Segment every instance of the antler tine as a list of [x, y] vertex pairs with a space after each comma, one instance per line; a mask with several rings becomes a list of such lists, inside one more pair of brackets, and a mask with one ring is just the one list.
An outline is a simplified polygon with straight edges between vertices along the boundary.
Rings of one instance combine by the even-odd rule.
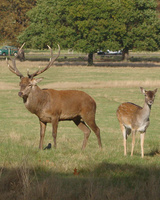
[[22, 73], [20, 73], [20, 72], [17, 68], [16, 66], [15, 59], [10, 58], [12, 61], [13, 67], [9, 64], [8, 60], [6, 57], [7, 64], [10, 71], [15, 74], [21, 78], [23, 77]]
[[60, 47], [58, 43], [58, 46], [59, 50], [57, 55], [54, 59], [53, 56], [53, 51], [49, 45], [47, 45], [50, 50], [51, 54], [51, 58], [49, 62], [45, 68], [41, 70], [39, 69], [34, 73], [30, 75], [29, 73], [28, 76], [32, 78], [42, 73], [51, 67], [55, 60], [59, 57], [60, 53]]
[[6, 56], [6, 61], [9, 69], [10, 71], [16, 74], [15, 70], [13, 68], [9, 63], [7, 58]]
[[[17, 69], [15, 60], [17, 56], [16, 55], [14, 59], [11, 58], [11, 56], [9, 56], [12, 62], [12, 64], [13, 66], [10, 65], [7, 58], [6, 57], [7, 64], [9, 68], [10, 71], [15, 74], [21, 78], [23, 77], [22, 73]], [[25, 44], [24, 42], [23, 44], [20, 48], [19, 51], [22, 49]]]
[[25, 44], [24, 42], [20, 48], [19, 48], [18, 52], [15, 56], [17, 59], [18, 54], [22, 49]]
[[60, 54], [60, 47], [58, 43], [58, 48], [59, 50], [57, 55], [53, 60], [53, 51], [49, 45], [47, 45], [50, 50], [51, 54], [51, 58], [50, 61], [46, 67], [48, 69], [59, 56]]
[[34, 76], [37, 76], [39, 71], [40, 71], [40, 66], [39, 69], [35, 72], [33, 74], [29, 74], [29, 69], [27, 72], [28, 77], [32, 79]]
[[22, 49], [25, 44], [24, 42], [20, 48], [20, 51]]

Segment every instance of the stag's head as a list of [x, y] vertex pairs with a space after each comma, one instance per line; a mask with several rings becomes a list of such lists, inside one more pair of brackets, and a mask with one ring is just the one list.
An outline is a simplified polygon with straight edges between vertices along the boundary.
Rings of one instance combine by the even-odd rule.
[[18, 94], [20, 97], [25, 98], [23, 97], [28, 97], [29, 94], [34, 86], [36, 86], [38, 82], [39, 82], [44, 78], [40, 78], [38, 79], [32, 78], [32, 79], [28, 77], [22, 77], [20, 83], [19, 82], [20, 90]]
[[[37, 85], [37, 83], [41, 81], [43, 79], [41, 78], [35, 79], [34, 77], [42, 73], [51, 67], [55, 60], [59, 57], [60, 53], [60, 47], [58, 44], [59, 52], [58, 50], [58, 54], [54, 59], [53, 56], [53, 52], [49, 45], [48, 47], [50, 50], [51, 54], [51, 58], [49, 62], [46, 67], [42, 69], [38, 69], [37, 71], [32, 74], [27, 73], [27, 77], [24, 77], [22, 73], [17, 69], [15, 59], [16, 61], [16, 56], [14, 59], [10, 59], [12, 60], [12, 64], [11, 66], [6, 58], [7, 62], [7, 64], [9, 68], [10, 71], [20, 77], [20, 84], [19, 82], [20, 88], [20, 92], [17, 94], [21, 97], [24, 98], [28, 96], [33, 87]], [[25, 45], [23, 44], [21, 48], [18, 50], [21, 51], [23, 46]]]

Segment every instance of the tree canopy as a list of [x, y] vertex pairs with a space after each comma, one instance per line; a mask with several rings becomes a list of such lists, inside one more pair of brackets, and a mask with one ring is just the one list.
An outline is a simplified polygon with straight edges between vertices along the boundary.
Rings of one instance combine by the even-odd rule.
[[117, 37], [120, 44], [124, 51], [128, 52], [128, 50], [131, 50], [135, 48], [137, 50], [145, 50], [154, 51], [159, 49], [160, 45], [160, 20], [158, 17], [156, 9], [157, 5], [157, 2], [153, 0], [149, 1], [150, 0], [124, 0], [119, 4], [119, 8], [115, 15], [116, 20], [120, 21], [125, 25], [125, 29], [124, 33], [122, 37]]
[[30, 20], [29, 26], [25, 30], [20, 36], [19, 40], [21, 43], [25, 41], [27, 45], [33, 48], [45, 48], [48, 44], [52, 46], [55, 44], [59, 43], [62, 48], [72, 48], [89, 54], [91, 59], [93, 54], [99, 49], [108, 50], [106, 49], [115, 50], [123, 49], [126, 52], [134, 48], [141, 50], [158, 50], [160, 45], [160, 22], [156, 10], [157, 5], [156, 0], [84, 0], [37, 0], [37, 5], [27, 13]]
[[17, 38], [20, 33], [27, 27], [28, 19], [27, 15], [26, 17], [26, 12], [32, 8], [36, 4], [36, 0], [1, 0], [0, 3], [0, 17], [1, 15], [0, 24], [0, 41], [4, 43], [6, 40], [11, 42], [11, 44], [17, 45]]

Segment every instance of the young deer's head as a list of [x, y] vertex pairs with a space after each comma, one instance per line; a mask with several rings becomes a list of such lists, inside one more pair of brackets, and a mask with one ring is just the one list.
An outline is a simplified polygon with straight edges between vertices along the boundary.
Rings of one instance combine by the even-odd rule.
[[146, 104], [150, 106], [154, 103], [155, 95], [157, 91], [157, 87], [154, 91], [147, 91], [142, 88], [144, 87], [140, 87], [142, 94], [146, 95], [145, 96], [145, 100]]
[[[40, 70], [39, 68], [36, 72], [32, 73], [34, 74], [29, 74], [29, 72], [26, 74], [29, 76], [25, 77], [24, 77], [22, 73], [17, 69], [15, 59], [17, 58], [15, 57], [14, 59], [10, 59], [12, 60], [12, 67], [9, 63], [7, 59], [6, 58], [7, 62], [8, 65], [9, 69], [9, 70], [15, 74], [20, 77], [21, 80], [19, 84], [20, 88], [20, 90], [18, 94], [20, 97], [25, 98], [23, 97], [28, 97], [29, 94], [34, 86], [36, 86], [38, 82], [39, 82], [44, 78], [40, 78], [36, 79], [34, 77], [42, 73], [51, 67], [55, 60], [59, 57], [60, 53], [60, 46], [58, 45], [59, 50], [58, 54], [54, 59], [53, 57], [53, 53], [52, 49], [48, 46], [49, 50], [50, 48], [51, 54], [51, 58], [49, 62], [45, 68]], [[24, 43], [20, 49], [18, 50], [21, 51], [21, 50], [24, 45]]]

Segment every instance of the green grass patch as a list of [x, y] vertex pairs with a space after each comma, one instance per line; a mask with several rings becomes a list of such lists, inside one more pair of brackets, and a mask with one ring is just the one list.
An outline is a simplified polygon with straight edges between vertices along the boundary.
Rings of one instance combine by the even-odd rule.
[[[5, 61], [0, 61], [0, 111], [0, 180], [0, 199], [33, 199], [80, 200], [125, 199], [130, 200], [134, 199], [139, 200], [151, 199], [158, 200], [160, 195], [160, 136], [159, 132], [160, 114], [160, 107], [159, 100], [160, 94], [158, 90], [152, 109], [150, 119], [151, 122], [145, 138], [144, 147], [145, 157], [141, 160], [140, 151], [140, 143], [139, 134], [137, 134], [135, 148], [133, 157], [130, 156], [131, 146], [131, 136], [127, 140], [128, 154], [125, 158], [123, 155], [123, 140], [116, 115], [116, 110], [120, 103], [130, 101], [143, 106], [144, 98], [140, 91], [139, 87], [141, 86], [147, 89], [152, 89], [159, 88], [160, 83], [159, 80], [160, 68], [115, 68], [65, 66], [61, 67], [53, 67], [43, 74], [44, 80], [38, 85], [42, 88], [50, 86], [55, 89], [76, 89], [85, 91], [95, 99], [97, 104], [97, 108], [96, 121], [101, 130], [101, 134], [103, 149], [98, 148], [97, 140], [95, 135], [92, 131], [85, 151], [81, 151], [83, 137], [83, 133], [75, 126], [73, 122], [60, 122], [58, 127], [57, 148], [46, 151], [38, 151], [39, 139], [39, 122], [37, 117], [26, 110], [21, 98], [18, 97], [19, 85], [19, 78], [10, 72], [7, 67]], [[21, 72], [25, 75], [28, 67], [31, 73], [35, 71], [39, 65], [43, 67], [48, 63], [44, 62], [27, 62], [17, 62], [17, 66]], [[51, 124], [48, 124], [45, 137], [44, 146], [51, 142], [53, 145], [52, 130]], [[75, 175], [75, 169], [78, 169]]]

